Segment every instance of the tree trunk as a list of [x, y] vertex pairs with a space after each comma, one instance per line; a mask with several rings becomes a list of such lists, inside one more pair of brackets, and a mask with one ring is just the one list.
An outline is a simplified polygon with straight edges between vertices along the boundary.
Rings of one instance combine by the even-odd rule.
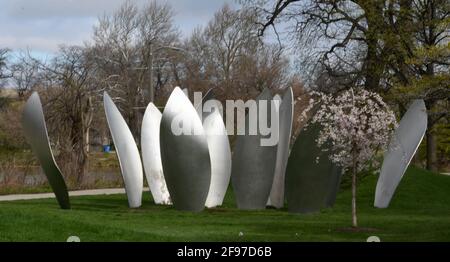
[[90, 128], [88, 128], [90, 127], [86, 128], [85, 139], [85, 150], [88, 154], [90, 151]]
[[352, 176], [352, 227], [356, 228], [357, 227], [358, 227], [357, 221], [356, 204], [356, 186], [357, 180], [356, 176], [357, 172], [356, 168], [356, 164], [353, 165]]
[[430, 126], [426, 133], [427, 158], [426, 169], [435, 172], [437, 172], [437, 166], [436, 141], [436, 136]]
[[[431, 117], [428, 118], [428, 123], [426, 135], [427, 149], [427, 157], [426, 166], [427, 170], [435, 172], [437, 172], [437, 153], [436, 136], [433, 127], [435, 123], [434, 119]], [[427, 68], [426, 75], [430, 77], [434, 75], [434, 64], [430, 63], [431, 64], [427, 64]], [[435, 102], [427, 102], [426, 105], [428, 113], [433, 112], [435, 106]]]
[[[430, 171], [437, 172], [437, 150], [436, 135], [434, 129], [435, 119], [433, 119], [430, 115], [428, 118], [428, 124], [426, 134], [426, 169]], [[429, 112], [433, 112], [435, 105], [435, 103], [428, 101], [426, 103], [427, 110], [429, 115]], [[427, 65], [427, 71], [429, 75], [433, 75], [433, 67], [429, 65], [428, 67]]]
[[368, 37], [367, 42], [368, 42], [367, 53], [365, 61], [366, 65], [365, 70], [365, 89], [373, 92], [378, 90], [383, 69], [383, 64], [379, 60], [377, 52], [377, 39]]
[[383, 31], [383, 26], [384, 21], [381, 19], [383, 11], [383, 7], [380, 1], [356, 1], [362, 7], [365, 12], [366, 19], [367, 25], [367, 31], [365, 32], [366, 42], [367, 47], [366, 56], [364, 60], [365, 65], [364, 70], [365, 81], [364, 85], [367, 90], [371, 91], [375, 91], [379, 90], [381, 78], [385, 68], [385, 65], [383, 60], [378, 53], [378, 46], [380, 35]]
[[78, 153], [78, 156], [73, 157], [76, 159], [77, 163], [77, 176], [76, 187], [79, 189], [81, 189], [84, 185], [85, 176], [88, 172], [88, 167], [89, 165], [88, 156], [87, 154], [83, 149], [82, 152]]

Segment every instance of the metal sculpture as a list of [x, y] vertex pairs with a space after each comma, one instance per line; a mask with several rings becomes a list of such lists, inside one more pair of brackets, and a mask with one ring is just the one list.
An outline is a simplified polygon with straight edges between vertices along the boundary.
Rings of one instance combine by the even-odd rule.
[[202, 104], [203, 106], [205, 102], [210, 100], [214, 99], [214, 93], [213, 88], [209, 88], [203, 96], [202, 99]]
[[[206, 113], [202, 112], [202, 111], [204, 103], [209, 100], [214, 99], [214, 93], [212, 88], [211, 88], [207, 90], [207, 91], [202, 97], [201, 101], [195, 101], [195, 98], [193, 105], [197, 112], [199, 116], [201, 116], [203, 122], [203, 115]], [[189, 98], [188, 94], [187, 97]]]
[[[277, 102], [275, 103], [274, 104], [274, 109], [276, 114], [274, 119], [272, 119], [272, 122], [278, 122], [278, 125], [276, 131], [276, 136], [279, 137], [280, 127], [279, 125], [280, 119], [279, 120], [280, 114], [279, 110], [282, 102], [282, 98], [279, 94], [275, 94], [272, 100]], [[275, 204], [272, 203], [272, 199], [275, 198], [276, 193], [272, 193], [272, 191], [279, 189], [273, 184], [278, 184], [278, 182], [276, 176], [277, 175], [276, 166], [277, 161], [276, 159], [275, 168], [274, 177], [270, 194], [266, 205], [268, 206], [275, 207]], [[277, 155], [278, 153], [278, 149], [279, 143], [277, 146]], [[276, 188], [278, 189], [273, 189]]]
[[[212, 89], [209, 89], [203, 96], [201, 101], [194, 105], [194, 107], [201, 118], [207, 139], [211, 165], [211, 182], [207, 198], [205, 204], [206, 207], [210, 208], [222, 205], [229, 184], [231, 173], [231, 152], [226, 129], [221, 114], [219, 110], [220, 106], [217, 101], [213, 101], [214, 97], [214, 93]], [[203, 112], [204, 106], [207, 101], [214, 104], [209, 104], [207, 110], [212, 110], [209, 112]], [[186, 87], [183, 91], [188, 98], [188, 95]]]
[[133, 136], [120, 112], [108, 94], [104, 91], [104, 107], [108, 124], [113, 140], [116, 151], [118, 157], [122, 175], [124, 181], [126, 193], [128, 198], [129, 207], [136, 208], [141, 206], [143, 187], [143, 176], [142, 165], [138, 149]]
[[292, 127], [293, 115], [293, 93], [290, 87], [284, 92], [278, 112], [279, 118], [279, 133], [278, 131], [279, 140], [277, 148], [277, 155], [276, 160], [274, 177], [272, 186], [268, 202], [268, 205], [278, 208], [282, 208], [284, 204], [284, 193], [285, 175], [289, 154], [289, 150]]
[[[245, 135], [238, 135], [232, 159], [232, 172], [231, 177], [233, 189], [236, 197], [237, 205], [239, 209], [264, 209], [266, 205], [272, 187], [277, 150], [277, 146], [261, 146], [261, 139], [267, 137], [260, 134], [254, 135], [249, 134], [248, 128], [250, 121], [255, 121], [250, 119], [248, 114], [245, 119], [245, 124], [246, 130]], [[259, 119], [263, 118], [267, 119], [267, 124], [271, 124], [271, 119], [272, 96], [269, 89], [265, 89], [257, 98]], [[259, 103], [261, 101], [266, 101], [267, 105], [267, 111], [261, 110]]]
[[207, 106], [213, 111], [203, 113], [203, 127], [205, 131], [207, 139], [211, 164], [211, 180], [208, 195], [206, 201], [205, 206], [209, 208], [222, 205], [229, 184], [231, 173], [231, 152], [227, 132], [219, 109], [220, 105], [217, 101], [210, 100], [203, 103], [214, 103]]
[[393, 195], [405, 172], [410, 162], [422, 140], [427, 128], [427, 116], [425, 104], [423, 100], [414, 100], [405, 114], [402, 118], [397, 129], [395, 131], [385, 154], [379, 178], [377, 183], [375, 197], [374, 206], [380, 208], [384, 208], [388, 207]]
[[329, 186], [328, 195], [325, 203], [325, 207], [330, 208], [334, 206], [340, 186], [341, 181], [343, 173], [341, 168], [338, 166], [334, 164], [332, 164], [331, 173], [331, 177]]
[[183, 88], [182, 90], [185, 95], [189, 98], [189, 92], [187, 88]]
[[339, 185], [340, 177], [340, 169], [335, 166], [330, 160], [327, 152], [317, 146], [316, 141], [320, 131], [320, 126], [317, 124], [310, 124], [302, 130], [295, 142], [290, 154], [287, 166], [285, 186], [286, 186], [286, 197], [289, 211], [296, 213], [308, 213], [320, 211], [321, 208], [328, 207], [334, 204]]
[[64, 179], [52, 153], [41, 102], [37, 91], [32, 94], [26, 103], [23, 113], [22, 123], [24, 134], [33, 151], [41, 165], [59, 204], [62, 209], [70, 209], [70, 204], [68, 192]]
[[[177, 210], [194, 211], [200, 211], [204, 209], [205, 204], [209, 189], [211, 180], [211, 166], [207, 138], [200, 119], [193, 105], [178, 86], [173, 91], [168, 100], [162, 116], [160, 128], [161, 159], [167, 186], [174, 206]], [[188, 132], [179, 132], [184, 130]]]
[[144, 114], [141, 132], [141, 141], [142, 159], [146, 177], [153, 199], [156, 204], [171, 204], [170, 195], [166, 185], [161, 161], [160, 146], [160, 126], [162, 115], [158, 108], [153, 103], [149, 103]]

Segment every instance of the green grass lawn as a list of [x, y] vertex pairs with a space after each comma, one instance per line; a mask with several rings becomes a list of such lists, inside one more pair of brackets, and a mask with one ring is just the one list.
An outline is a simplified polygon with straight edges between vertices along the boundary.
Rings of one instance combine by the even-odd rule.
[[438, 175], [414, 168], [410, 168], [401, 183], [389, 209], [373, 209], [373, 202], [376, 177], [365, 178], [358, 187], [358, 217], [360, 226], [376, 230], [371, 232], [350, 232], [343, 230], [351, 225], [350, 190], [342, 190], [339, 194], [335, 207], [312, 215], [302, 215], [290, 214], [285, 210], [237, 211], [231, 191], [227, 196], [223, 207], [207, 210], [200, 213], [181, 212], [167, 206], [158, 206], [151, 203], [149, 193], [144, 193], [144, 205], [138, 209], [128, 209], [125, 195], [72, 197], [72, 210], [60, 210], [54, 199], [10, 202], [0, 202], [0, 241], [64, 241], [71, 235], [79, 236], [82, 241], [366, 241], [367, 237], [374, 235], [380, 237], [381, 241], [450, 241], [450, 176]]

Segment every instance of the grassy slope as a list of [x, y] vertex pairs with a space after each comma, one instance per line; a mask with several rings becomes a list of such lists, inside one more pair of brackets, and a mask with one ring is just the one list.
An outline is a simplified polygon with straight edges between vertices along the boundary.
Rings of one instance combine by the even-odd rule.
[[[383, 210], [372, 208], [376, 177], [366, 178], [361, 184], [358, 191], [359, 217], [360, 226], [374, 228], [377, 232], [343, 232], [339, 229], [350, 226], [350, 192], [347, 190], [340, 193], [335, 207], [313, 215], [296, 215], [287, 213], [286, 210], [240, 211], [236, 209], [231, 192], [227, 196], [224, 207], [205, 211], [200, 213], [180, 212], [169, 207], [150, 204], [148, 193], [144, 195], [145, 202], [142, 208], [132, 210], [127, 208], [125, 195], [72, 197], [73, 210], [59, 210], [54, 199], [12, 202], [0, 202], [0, 241], [64, 241], [69, 235], [77, 235], [84, 241], [364, 241], [368, 236], [377, 235], [384, 241], [450, 241], [450, 176], [446, 176], [429, 173], [412, 167], [405, 176], [389, 208]], [[239, 232], [243, 232], [243, 236], [239, 236]]]

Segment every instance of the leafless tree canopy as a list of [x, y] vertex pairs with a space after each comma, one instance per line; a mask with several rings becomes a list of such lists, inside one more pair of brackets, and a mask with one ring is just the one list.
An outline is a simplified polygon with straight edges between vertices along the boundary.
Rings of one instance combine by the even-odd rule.
[[250, 9], [233, 10], [226, 5], [217, 12], [212, 20], [205, 28], [197, 28], [189, 39], [184, 44], [189, 55], [182, 67], [187, 72], [178, 79], [186, 78], [182, 84], [193, 90], [204, 90], [208, 88], [214, 88], [217, 95], [222, 98], [243, 97], [252, 97], [266, 87], [272, 89], [281, 89], [286, 87], [289, 78], [288, 65], [288, 60], [278, 48], [260, 41], [257, 34], [256, 14]]
[[[32, 91], [39, 91], [43, 103], [52, 145], [56, 152], [58, 163], [74, 186], [82, 187], [84, 178], [89, 169], [89, 153], [94, 145], [110, 144], [109, 134], [103, 110], [102, 99], [103, 91], [108, 91], [119, 108], [137, 141], [139, 143], [141, 120], [146, 106], [151, 101], [162, 107], [175, 85], [187, 88], [190, 92], [203, 91], [213, 87], [218, 98], [224, 100], [228, 98], [250, 98], [266, 87], [276, 90], [284, 89], [290, 82], [289, 61], [281, 50], [262, 41], [257, 35], [256, 13], [249, 9], [235, 10], [226, 5], [218, 11], [205, 28], [198, 28], [188, 37], [182, 39], [179, 31], [173, 22], [174, 12], [168, 4], [152, 1], [145, 6], [139, 6], [131, 1], [127, 1], [113, 13], [101, 15], [94, 27], [92, 40], [83, 46], [62, 46], [52, 59], [46, 61], [33, 57], [29, 51], [19, 53], [12, 64], [6, 63], [8, 49], [0, 51], [0, 70], [17, 91], [20, 101], [25, 101]], [[19, 109], [1, 115], [5, 120], [21, 111]]]
[[[296, 117], [302, 111], [308, 98], [303, 89], [303, 82], [308, 87], [334, 93], [350, 87], [360, 87], [382, 93], [402, 114], [411, 98], [424, 98], [427, 104], [430, 125], [427, 140], [429, 163], [436, 163], [436, 138], [433, 128], [448, 118], [449, 83], [449, 3], [444, 0], [393, 0], [389, 1], [343, 0], [249, 0], [241, 2], [241, 9], [234, 9], [227, 5], [218, 10], [206, 26], [196, 28], [188, 37], [182, 37], [173, 20], [175, 14], [169, 4], [153, 1], [142, 7], [128, 0], [115, 12], [102, 15], [94, 27], [91, 41], [82, 46], [62, 46], [50, 61], [33, 58], [30, 52], [22, 52], [13, 59], [7, 59], [10, 55], [10, 49], [0, 49], [0, 78], [7, 78], [7, 83], [18, 90], [18, 101], [25, 101], [31, 91], [38, 90], [44, 103], [49, 132], [60, 164], [77, 185], [81, 185], [89, 165], [89, 153], [92, 147], [110, 143], [101, 98], [104, 91], [108, 91], [115, 101], [139, 144], [141, 120], [146, 106], [150, 101], [162, 108], [175, 85], [187, 88], [190, 94], [195, 91], [205, 91], [212, 88], [218, 100], [254, 98], [264, 88], [272, 89], [276, 93], [289, 86], [294, 87]], [[7, 100], [0, 97], [0, 109], [4, 104], [8, 108], [0, 118], [10, 119], [21, 107], [12, 108]], [[268, 41], [266, 32], [273, 29], [278, 42]], [[303, 124], [296, 118], [294, 134], [298, 133]], [[7, 137], [15, 136], [12, 130]]]

